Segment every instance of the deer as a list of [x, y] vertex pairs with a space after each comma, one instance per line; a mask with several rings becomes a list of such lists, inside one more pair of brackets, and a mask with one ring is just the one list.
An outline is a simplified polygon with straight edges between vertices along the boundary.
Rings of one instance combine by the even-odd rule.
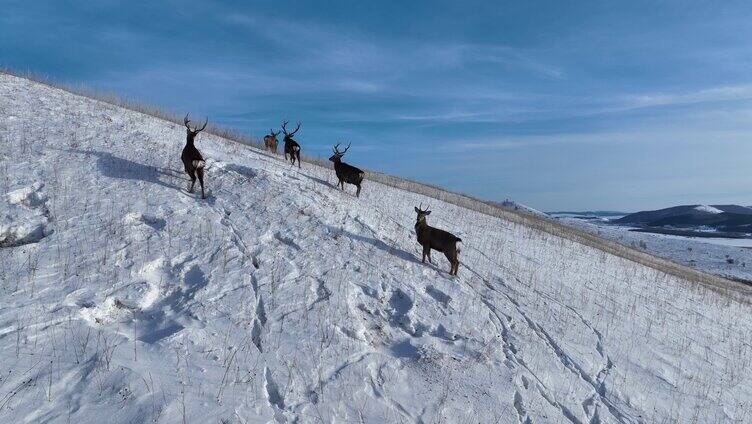
[[431, 258], [431, 249], [443, 252], [450, 263], [450, 275], [457, 275], [459, 264], [458, 256], [461, 250], [457, 247], [457, 242], [461, 242], [461, 239], [448, 232], [428, 225], [426, 218], [431, 212], [428, 206], [423, 211], [421, 203], [420, 207], [414, 207], [417, 214], [415, 229], [418, 243], [423, 247], [423, 254], [422, 261], [424, 264], [427, 256], [429, 261], [433, 265]]
[[271, 152], [276, 153], [277, 151], [278, 142], [277, 137], [280, 133], [279, 131], [275, 133], [274, 130], [270, 130], [270, 134], [264, 136], [264, 140], [265, 148]]
[[204, 186], [204, 182], [203, 178], [204, 174], [205, 161], [201, 154], [195, 146], [194, 141], [197, 135], [206, 128], [208, 121], [208, 117], [201, 128], [195, 127], [191, 130], [189, 117], [188, 113], [184, 119], [184, 124], [187, 129], [186, 145], [182, 151], [181, 158], [184, 165], [185, 171], [191, 178], [191, 185], [189, 191], [191, 194], [193, 192], [197, 176], [201, 186], [202, 199], [205, 199]]
[[351, 142], [345, 150], [340, 152], [338, 148], [341, 143], [337, 143], [333, 148], [334, 154], [328, 159], [333, 162], [336, 175], [338, 179], [340, 188], [344, 191], [344, 184], [346, 183], [355, 185], [357, 188], [356, 197], [358, 197], [361, 190], [361, 184], [364, 178], [364, 172], [360, 169], [343, 162], [341, 159], [350, 147]]
[[282, 130], [285, 134], [284, 139], [284, 151], [286, 161], [289, 153], [291, 164], [294, 165], [297, 159], [298, 164], [299, 168], [301, 167], [300, 162], [300, 145], [292, 138], [297, 132], [300, 128], [301, 124], [300, 122], [297, 123], [297, 127], [292, 133], [288, 133], [286, 129], [287, 120], [282, 123]]

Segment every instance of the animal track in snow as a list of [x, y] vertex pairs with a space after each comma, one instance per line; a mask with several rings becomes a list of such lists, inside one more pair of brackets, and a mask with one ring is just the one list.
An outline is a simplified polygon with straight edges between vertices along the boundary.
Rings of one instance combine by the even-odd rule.
[[170, 263], [163, 256], [145, 264], [134, 274], [134, 281], [113, 290], [102, 300], [98, 303], [84, 305], [80, 313], [85, 320], [95, 325], [106, 325], [116, 323], [134, 324], [136, 328], [127, 331], [127, 336], [131, 338], [135, 331], [137, 339], [147, 343], [155, 343], [182, 330], [187, 323], [193, 320], [190, 310], [192, 302], [199, 290], [208, 284], [208, 280], [199, 266], [192, 262], [184, 255], [179, 255]]
[[136, 226], [141, 225], [145, 225], [157, 231], [163, 230], [166, 225], [166, 220], [158, 216], [143, 214], [139, 212], [133, 212], [126, 215], [123, 219], [123, 223], [127, 225]]
[[42, 190], [44, 185], [38, 182], [29, 186], [12, 191], [6, 194], [4, 199], [0, 203], [0, 247], [14, 247], [38, 242], [53, 232], [50, 226], [50, 213], [46, 205], [48, 198]]
[[264, 372], [264, 387], [267, 400], [269, 404], [274, 406], [281, 410], [285, 410], [285, 404], [284, 399], [280, 392], [277, 384], [273, 377], [272, 373], [270, 369], [265, 367]]
[[323, 302], [328, 300], [332, 294], [331, 290], [327, 288], [324, 280], [320, 278], [316, 278], [317, 284], [315, 288], [311, 285], [311, 290], [316, 297], [310, 304], [307, 309], [311, 310], [317, 303]]
[[391, 323], [400, 327], [410, 335], [415, 335], [416, 331], [408, 314], [413, 307], [414, 303], [413, 299], [400, 289], [396, 289], [392, 294], [389, 300], [389, 306], [390, 308], [388, 312]]

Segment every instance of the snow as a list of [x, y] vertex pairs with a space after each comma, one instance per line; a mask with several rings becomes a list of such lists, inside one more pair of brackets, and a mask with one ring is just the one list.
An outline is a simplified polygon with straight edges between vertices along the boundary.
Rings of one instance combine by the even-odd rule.
[[49, 225], [49, 212], [46, 208], [47, 197], [42, 190], [43, 185], [38, 182], [32, 185], [8, 192], [4, 197], [4, 201], [0, 202], [0, 212], [2, 220], [0, 224], [0, 247], [9, 247], [38, 242], [52, 231]]
[[[46, 237], [0, 251], [0, 422], [501, 422], [749, 422], [752, 417], [752, 326], [748, 296], [683, 280], [583, 245], [510, 222], [366, 180], [360, 199], [334, 188], [334, 172], [304, 162], [301, 170], [276, 157], [202, 133], [196, 143], [206, 159], [207, 200], [186, 192], [189, 183], [179, 160], [186, 130], [177, 125], [10, 76], [0, 75], [0, 151], [4, 153], [2, 187], [8, 204], [29, 209], [11, 220], [16, 227], [45, 215]], [[449, 264], [438, 254], [436, 266], [421, 263], [414, 231], [414, 205], [430, 203], [433, 211], [428, 223], [449, 230], [463, 239], [458, 278], [448, 276]]]
[[502, 206], [510, 209], [523, 211], [525, 213], [541, 218], [549, 218], [548, 214], [537, 210], [528, 206], [520, 204], [511, 200], [507, 199], [499, 204]]
[[694, 209], [698, 211], [705, 212], [705, 213], [718, 214], [723, 213], [723, 211], [714, 207], [706, 205], [700, 205], [694, 208]]
[[615, 241], [624, 245], [643, 250], [657, 256], [719, 276], [752, 283], [752, 239], [739, 239], [708, 237], [688, 237], [672, 235], [630, 231], [633, 227], [610, 224], [606, 222], [597, 220], [588, 220], [566, 217], [559, 217], [558, 221], [572, 227], [581, 229], [604, 238]]

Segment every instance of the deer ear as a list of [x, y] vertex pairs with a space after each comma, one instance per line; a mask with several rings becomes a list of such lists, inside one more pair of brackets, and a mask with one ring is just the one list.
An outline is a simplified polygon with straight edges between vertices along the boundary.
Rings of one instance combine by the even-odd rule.
[[419, 209], [416, 207], [414, 207], [414, 209], [416, 213], [420, 213]]
[[426, 210], [425, 215], [430, 215], [431, 213], [431, 211], [427, 211]]

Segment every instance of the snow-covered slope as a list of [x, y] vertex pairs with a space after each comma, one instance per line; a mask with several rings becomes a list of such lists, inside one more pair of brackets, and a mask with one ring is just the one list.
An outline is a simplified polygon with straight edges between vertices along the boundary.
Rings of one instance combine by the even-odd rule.
[[712, 206], [706, 205], [700, 205], [693, 208], [696, 210], [702, 212], [714, 214], [718, 214], [723, 213], [723, 211], [719, 209]]
[[693, 268], [726, 278], [745, 282], [752, 287], [752, 240], [748, 239], [708, 238], [704, 237], [688, 237], [648, 232], [632, 231], [632, 227], [615, 225], [599, 220], [583, 219], [571, 217], [558, 217], [557, 221], [564, 224], [619, 243], [626, 246], [630, 246]]
[[[0, 248], [0, 422], [503, 422], [749, 422], [752, 418], [752, 310], [748, 302], [555, 236], [408, 192], [366, 181], [361, 198], [335, 190], [333, 171], [304, 164], [302, 170], [244, 146], [201, 134], [197, 144], [207, 158], [207, 200], [185, 192], [188, 182], [178, 162], [186, 131], [180, 126], [10, 76], [0, 75], [0, 157], [3, 229], [42, 225], [34, 237]], [[431, 224], [451, 230], [464, 239], [458, 278], [449, 278], [444, 258], [434, 253], [437, 266], [421, 265], [413, 228], [413, 207], [421, 202], [432, 205]]]

